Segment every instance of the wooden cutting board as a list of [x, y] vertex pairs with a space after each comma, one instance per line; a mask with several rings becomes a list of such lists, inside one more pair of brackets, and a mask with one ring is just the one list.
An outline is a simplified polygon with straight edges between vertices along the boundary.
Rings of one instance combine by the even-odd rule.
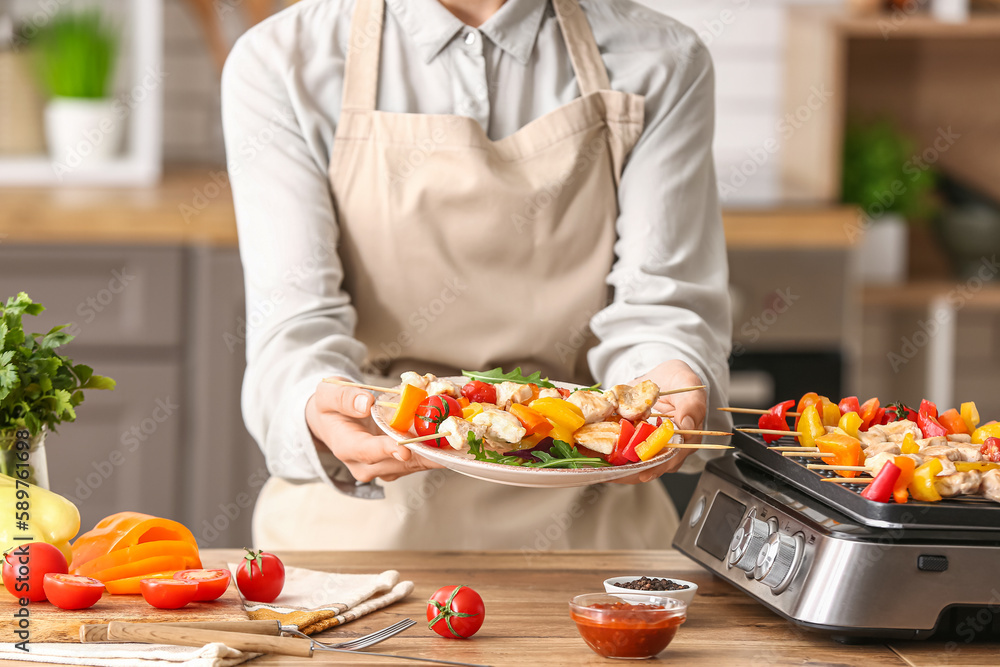
[[[163, 610], [154, 608], [144, 601], [141, 595], [111, 595], [106, 592], [100, 601], [90, 609], [74, 611], [62, 610], [47, 602], [32, 603], [28, 606], [30, 642], [78, 642], [80, 624], [105, 624], [111, 621], [136, 622], [189, 622], [212, 621], [241, 621], [248, 620], [234, 581], [222, 597], [212, 602], [195, 602], [176, 610]], [[20, 608], [15, 598], [4, 589], [0, 589], [0, 642], [20, 642], [14, 633], [18, 628], [18, 620], [14, 615]]]

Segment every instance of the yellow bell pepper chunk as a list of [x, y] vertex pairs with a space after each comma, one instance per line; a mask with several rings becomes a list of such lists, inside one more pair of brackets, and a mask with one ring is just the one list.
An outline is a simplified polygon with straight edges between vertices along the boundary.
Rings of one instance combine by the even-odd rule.
[[413, 424], [415, 413], [419, 405], [429, 395], [424, 390], [409, 384], [404, 384], [402, 390], [400, 400], [395, 414], [390, 422], [390, 426], [394, 429], [401, 431], [409, 431]]
[[[73, 559], [69, 543], [78, 533], [80, 526], [80, 515], [76, 506], [69, 500], [55, 493], [20, 480], [16, 480], [6, 475], [0, 475], [0, 540], [0, 552], [25, 543], [13, 538], [18, 537], [31, 537], [33, 541], [46, 542], [58, 548], [66, 557], [68, 563]], [[15, 521], [22, 510], [17, 510], [17, 503], [26, 501], [31, 509], [26, 514], [27, 530], [17, 530]]]
[[815, 405], [808, 405], [801, 414], [798, 425], [799, 441], [800, 445], [804, 447], [814, 447], [816, 438], [825, 435], [826, 431], [818, 411]]
[[968, 472], [974, 470], [982, 472], [987, 472], [991, 470], [1000, 469], [1000, 463], [986, 462], [955, 462], [956, 472]]
[[669, 446], [669, 440], [674, 436], [674, 426], [670, 420], [664, 419], [663, 423], [641, 443], [637, 445], [635, 449], [636, 453], [642, 461], [648, 460], [655, 456], [663, 449]]
[[902, 454], [915, 454], [919, 453], [919, 446], [915, 441], [915, 439], [912, 433], [907, 433], [904, 437], [904, 439], [900, 447]]
[[561, 398], [543, 397], [532, 402], [527, 406], [544, 416], [557, 427], [563, 426], [574, 432], [586, 423], [581, 409], [575, 405]]
[[980, 416], [977, 408], [974, 402], [966, 402], [961, 404], [960, 413], [963, 420], [965, 421], [968, 432], [973, 434], [980, 421]]
[[484, 406], [480, 403], [476, 402], [477, 403], [471, 403], [462, 409], [462, 419], [469, 420], [484, 411]]
[[851, 411], [846, 413], [839, 419], [838, 426], [846, 435], [856, 439], [858, 438], [858, 430], [863, 422], [863, 421], [859, 414], [856, 412]]
[[824, 426], [837, 426], [841, 417], [841, 413], [838, 405], [825, 397], [821, 397], [821, 402], [820, 411], [821, 420]]
[[978, 427], [972, 434], [972, 442], [976, 444], [983, 444], [985, 440], [991, 437], [1000, 437], [1000, 423], [995, 422]]
[[930, 502], [939, 502], [942, 498], [936, 488], [935, 481], [935, 477], [944, 469], [940, 459], [934, 458], [929, 460], [915, 470], [913, 479], [909, 487], [909, 492], [914, 500]]
[[553, 423], [553, 428], [547, 435], [553, 439], [565, 442], [570, 445], [576, 445], [574, 434], [575, 429], [570, 429], [562, 424], [557, 424], [550, 419], [550, 423]]

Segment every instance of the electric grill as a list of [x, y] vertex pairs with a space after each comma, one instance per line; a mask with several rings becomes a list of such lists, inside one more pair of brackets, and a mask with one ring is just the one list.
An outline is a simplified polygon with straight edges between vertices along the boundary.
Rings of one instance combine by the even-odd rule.
[[736, 431], [731, 442], [737, 450], [708, 463], [675, 536], [674, 547], [790, 621], [802, 627], [826, 631], [841, 641], [887, 638], [921, 639], [933, 636], [983, 640], [1000, 640], [1000, 504], [985, 499], [967, 498], [900, 504], [872, 502], [860, 496], [861, 485], [843, 485], [821, 481], [834, 473], [804, 467], [815, 459], [784, 457], [756, 437]]

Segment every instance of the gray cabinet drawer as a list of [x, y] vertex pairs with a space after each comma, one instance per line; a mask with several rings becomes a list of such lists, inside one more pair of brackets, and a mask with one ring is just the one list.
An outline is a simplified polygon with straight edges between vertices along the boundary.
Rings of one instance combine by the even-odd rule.
[[182, 321], [183, 254], [180, 248], [157, 248], [107, 247], [93, 248], [71, 247], [0, 246], [0, 299], [24, 291], [48, 309], [42, 315], [26, 320], [32, 331], [41, 332], [59, 324], [73, 323], [73, 331], [78, 337], [73, 346], [176, 345], [181, 341]]

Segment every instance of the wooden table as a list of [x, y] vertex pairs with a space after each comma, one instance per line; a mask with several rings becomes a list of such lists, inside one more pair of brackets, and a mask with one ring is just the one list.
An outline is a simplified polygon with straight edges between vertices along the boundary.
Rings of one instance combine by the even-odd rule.
[[[838, 644], [821, 634], [800, 630], [676, 552], [560, 552], [525, 554], [518, 552], [291, 552], [279, 554], [287, 565], [365, 574], [394, 568], [417, 585], [410, 599], [321, 636], [330, 639], [355, 637], [378, 629], [405, 617], [423, 620], [426, 600], [440, 585], [469, 584], [484, 596], [487, 612], [486, 624], [474, 639], [467, 641], [443, 639], [430, 632], [423, 623], [373, 649], [382, 652], [492, 665], [610, 665], [585, 646], [568, 614], [567, 601], [576, 594], [601, 591], [604, 578], [616, 575], [642, 573], [692, 580], [700, 586], [686, 622], [659, 660], [679, 665], [891, 665], [917, 667], [936, 665], [996, 665], [1000, 656], [1000, 644], [950, 646], [940, 642], [912, 642], [850, 646]], [[318, 653], [311, 660], [264, 655], [249, 665], [307, 665], [322, 661], [361, 667], [381, 664], [414, 665], [419, 663]], [[206, 563], [237, 559], [236, 550], [208, 550], [203, 553]]]

